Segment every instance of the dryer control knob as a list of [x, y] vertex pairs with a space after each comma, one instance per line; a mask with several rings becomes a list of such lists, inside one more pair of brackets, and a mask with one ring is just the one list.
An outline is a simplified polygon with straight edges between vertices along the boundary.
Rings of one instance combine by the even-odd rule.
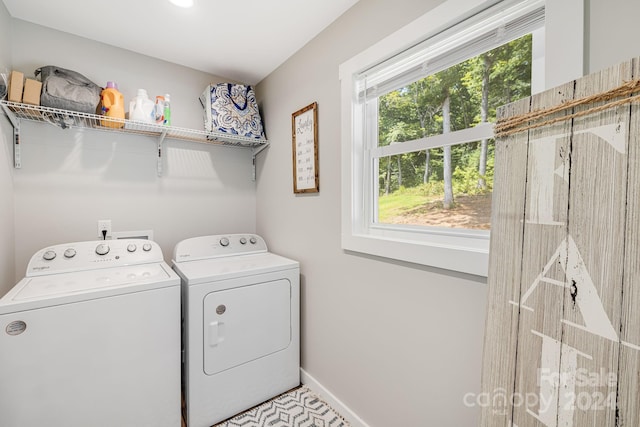
[[108, 245], [106, 244], [99, 244], [96, 248], [95, 250], [96, 254], [101, 255], [105, 255], [109, 253], [110, 249]]
[[222, 238], [221, 238], [219, 243], [220, 243], [221, 246], [226, 247], [229, 245], [229, 239], [225, 237], [224, 237]]
[[65, 250], [64, 255], [65, 258], [73, 258], [76, 254], [76, 250], [72, 248], [69, 248]]
[[132, 243], [127, 246], [127, 251], [133, 253], [131, 252], [135, 252], [137, 250], [137, 246], [134, 244]]
[[247, 243], [247, 239], [245, 237], [241, 237], [240, 240], [239, 240], [242, 245], [245, 245]]
[[46, 260], [53, 260], [55, 257], [56, 259], [56, 253], [52, 250], [47, 250], [43, 255], [43, 259]]
[[149, 243], [145, 243], [144, 245], [143, 243], [143, 251], [147, 252], [151, 251], [152, 247], [153, 246]]
[[253, 235], [250, 239], [250, 243], [252, 244], [256, 244], [257, 242], [257, 241], [256, 237], [253, 237]]

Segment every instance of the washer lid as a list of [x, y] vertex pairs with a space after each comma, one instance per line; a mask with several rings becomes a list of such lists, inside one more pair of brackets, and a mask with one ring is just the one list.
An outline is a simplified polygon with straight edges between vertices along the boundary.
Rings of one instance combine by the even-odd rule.
[[0, 300], [0, 313], [11, 311], [23, 310], [99, 298], [179, 285], [180, 281], [178, 276], [172, 271], [166, 263], [157, 263], [87, 271], [82, 271], [24, 278]]
[[233, 278], [299, 268], [299, 262], [284, 257], [267, 252], [258, 254], [231, 256], [230, 257], [207, 259], [184, 262], [174, 262], [173, 268], [183, 278], [186, 283], [190, 285], [220, 280], [224, 280]]

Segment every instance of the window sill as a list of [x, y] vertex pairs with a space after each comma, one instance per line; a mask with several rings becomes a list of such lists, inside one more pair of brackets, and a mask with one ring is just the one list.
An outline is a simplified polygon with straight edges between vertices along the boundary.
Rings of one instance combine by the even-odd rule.
[[[402, 261], [485, 277], [488, 275], [488, 264], [489, 242], [488, 233], [474, 233], [470, 236], [460, 238], [460, 244], [449, 244], [427, 241], [408, 240], [402, 238], [402, 234], [391, 231], [366, 234], [342, 234], [342, 246], [344, 250], [362, 253]], [[449, 237], [449, 241], [453, 243], [457, 240]]]

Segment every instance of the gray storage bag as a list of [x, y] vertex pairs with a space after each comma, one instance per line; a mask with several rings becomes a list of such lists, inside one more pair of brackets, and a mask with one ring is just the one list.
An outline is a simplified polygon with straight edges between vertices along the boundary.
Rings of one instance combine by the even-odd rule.
[[79, 73], [69, 70], [54, 66], [45, 66], [35, 70], [35, 76], [41, 75], [40, 80], [42, 81], [41, 104], [42, 106], [66, 110], [95, 114], [100, 98], [102, 88], [91, 81]]

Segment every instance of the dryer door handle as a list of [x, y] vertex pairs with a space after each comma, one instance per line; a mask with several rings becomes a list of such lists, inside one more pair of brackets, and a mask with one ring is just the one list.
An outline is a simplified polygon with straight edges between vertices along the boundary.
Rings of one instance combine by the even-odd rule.
[[215, 347], [224, 340], [224, 322], [215, 321], [209, 323], [208, 334], [208, 343], [210, 347]]

